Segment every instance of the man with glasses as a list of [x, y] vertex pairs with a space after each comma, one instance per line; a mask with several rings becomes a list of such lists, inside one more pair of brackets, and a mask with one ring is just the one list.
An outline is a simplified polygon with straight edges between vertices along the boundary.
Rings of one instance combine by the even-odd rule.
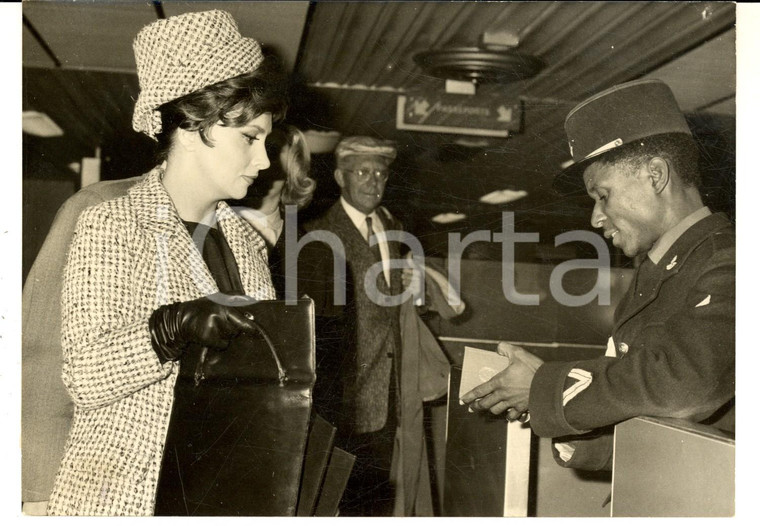
[[[389, 175], [389, 168], [396, 156], [396, 149], [392, 142], [364, 136], [344, 138], [335, 149], [336, 165], [334, 176], [341, 190], [341, 197], [323, 216], [306, 225], [306, 231], [325, 231], [336, 235], [344, 247], [346, 272], [346, 305], [333, 298], [333, 252], [320, 243], [307, 243], [299, 256], [299, 293], [305, 293], [314, 299], [317, 319], [317, 383], [314, 390], [314, 404], [317, 412], [337, 426], [339, 445], [357, 457], [340, 509], [340, 515], [388, 516], [393, 513], [394, 489], [390, 480], [391, 462], [398, 419], [398, 374], [401, 340], [399, 316], [401, 306], [388, 306], [377, 300], [381, 296], [395, 296], [403, 291], [402, 270], [390, 268], [390, 259], [400, 259], [400, 243], [382, 239], [382, 232], [401, 229], [401, 225], [384, 207], [380, 206]], [[369, 271], [375, 277], [376, 288], [365, 287], [365, 277]], [[382, 261], [382, 272], [372, 272], [369, 268]]]

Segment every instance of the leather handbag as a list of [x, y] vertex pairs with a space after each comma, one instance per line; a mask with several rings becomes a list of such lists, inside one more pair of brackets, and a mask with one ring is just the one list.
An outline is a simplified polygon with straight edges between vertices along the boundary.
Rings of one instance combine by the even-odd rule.
[[314, 308], [312, 299], [305, 298], [290, 306], [279, 300], [263, 301], [241, 308], [259, 329], [255, 334], [240, 334], [225, 351], [202, 349], [182, 356], [156, 496], [155, 515], [248, 516], [292, 516], [296, 514], [305, 447], [307, 439], [315, 374]]

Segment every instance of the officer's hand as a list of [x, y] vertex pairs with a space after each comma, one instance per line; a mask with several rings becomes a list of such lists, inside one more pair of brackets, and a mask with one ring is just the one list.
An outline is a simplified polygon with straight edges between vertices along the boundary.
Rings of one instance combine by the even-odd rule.
[[501, 414], [506, 412], [509, 419], [514, 420], [520, 419], [528, 409], [530, 386], [535, 372], [543, 362], [541, 359], [519, 347], [501, 341], [497, 348], [497, 353], [510, 358], [510, 365], [488, 381], [478, 386], [464, 395], [461, 399], [462, 403], [469, 404], [474, 411], [482, 411], [487, 410], [494, 414]]
[[510, 364], [516, 360], [521, 360], [535, 372], [544, 362], [543, 360], [519, 346], [504, 341], [500, 341], [497, 347], [497, 353], [503, 356], [510, 358]]

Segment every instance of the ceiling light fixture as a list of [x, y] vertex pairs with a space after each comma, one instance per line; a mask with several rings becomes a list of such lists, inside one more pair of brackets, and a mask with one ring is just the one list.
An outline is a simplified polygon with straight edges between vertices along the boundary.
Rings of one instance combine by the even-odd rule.
[[491, 83], [507, 83], [526, 79], [535, 76], [544, 66], [543, 61], [536, 57], [519, 53], [514, 50], [519, 44], [519, 36], [508, 31], [488, 32], [481, 35], [479, 47], [455, 47], [429, 50], [418, 53], [414, 56], [414, 61], [428, 74], [439, 78], [470, 82], [474, 84]]
[[457, 222], [463, 220], [467, 217], [465, 214], [459, 213], [442, 213], [433, 217], [431, 220], [436, 223], [443, 224], [447, 224]]
[[452, 93], [464, 95], [475, 95], [476, 91], [476, 85], [472, 82], [457, 80], [450, 79], [446, 79], [445, 84], [445, 89], [446, 93]]
[[504, 189], [491, 192], [479, 198], [479, 200], [484, 203], [497, 205], [511, 202], [522, 198], [528, 195], [528, 192], [524, 190], [518, 190]]
[[485, 138], [456, 137], [452, 142], [457, 145], [469, 148], [484, 148], [492, 145], [493, 141], [489, 139]]
[[505, 83], [517, 81], [532, 77], [542, 69], [543, 65], [541, 60], [532, 56], [517, 53], [511, 50], [492, 50], [475, 47], [459, 47], [425, 51], [415, 55], [414, 60], [429, 75], [441, 78], [468, 81], [478, 84], [489, 83]]
[[24, 111], [22, 114], [22, 132], [39, 137], [57, 137], [63, 135], [63, 131], [49, 116], [44, 113], [33, 111]]

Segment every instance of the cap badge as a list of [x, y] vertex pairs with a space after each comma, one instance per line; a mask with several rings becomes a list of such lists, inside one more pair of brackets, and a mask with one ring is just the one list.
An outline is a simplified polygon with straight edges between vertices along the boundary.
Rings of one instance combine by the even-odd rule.
[[620, 146], [623, 144], [623, 140], [620, 138], [619, 138], [607, 143], [599, 148], [598, 148], [587, 155], [586, 158], [592, 157], [600, 154], [612, 149]]

